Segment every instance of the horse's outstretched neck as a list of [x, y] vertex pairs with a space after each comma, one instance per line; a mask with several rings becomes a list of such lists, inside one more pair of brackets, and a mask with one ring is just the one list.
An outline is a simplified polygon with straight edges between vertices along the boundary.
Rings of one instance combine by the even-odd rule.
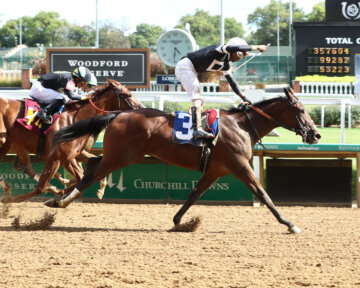
[[117, 113], [110, 113], [101, 115], [96, 117], [84, 119], [77, 122], [72, 125], [60, 130], [56, 133], [52, 139], [52, 148], [58, 143], [67, 141], [71, 141], [86, 135], [91, 135], [97, 137], [100, 132], [121, 112]]

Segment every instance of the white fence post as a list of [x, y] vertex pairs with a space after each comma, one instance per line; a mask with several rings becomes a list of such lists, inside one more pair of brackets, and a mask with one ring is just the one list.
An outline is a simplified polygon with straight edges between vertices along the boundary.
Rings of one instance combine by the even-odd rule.
[[341, 118], [340, 122], [341, 132], [341, 144], [344, 144], [345, 137], [344, 133], [345, 135], [345, 129], [344, 131], [345, 125], [345, 111], [346, 109], [345, 100], [341, 100]]

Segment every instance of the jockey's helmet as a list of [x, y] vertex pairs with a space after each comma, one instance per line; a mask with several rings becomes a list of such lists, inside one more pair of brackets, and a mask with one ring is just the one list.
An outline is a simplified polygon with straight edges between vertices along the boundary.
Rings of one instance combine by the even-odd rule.
[[74, 78], [79, 78], [77, 79], [86, 83], [89, 83], [87, 82], [91, 81], [91, 76], [92, 74], [88, 68], [83, 66], [80, 66], [74, 70], [72, 74]]
[[[248, 45], [248, 43], [243, 39], [238, 37], [234, 37], [234, 38], [229, 39], [227, 43], [227, 45], [232, 46], [239, 46]], [[247, 52], [243, 51], [245, 52], [243, 52], [244, 56], [247, 56]], [[238, 56], [241, 57], [240, 54], [240, 52], [238, 52]]]
[[91, 76], [90, 81], [87, 82], [87, 85], [90, 86], [97, 86], [97, 79], [93, 73], [91, 73]]

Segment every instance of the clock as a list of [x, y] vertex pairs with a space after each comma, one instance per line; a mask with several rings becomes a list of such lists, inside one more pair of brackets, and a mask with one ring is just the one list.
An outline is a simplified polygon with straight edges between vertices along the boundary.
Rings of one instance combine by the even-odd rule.
[[195, 51], [197, 47], [195, 40], [193, 36], [187, 32], [181, 29], [171, 29], [171, 30], [164, 32], [159, 38], [157, 42], [157, 52], [162, 62], [166, 65], [171, 67], [175, 67], [177, 63], [183, 57], [187, 55], [187, 53]]

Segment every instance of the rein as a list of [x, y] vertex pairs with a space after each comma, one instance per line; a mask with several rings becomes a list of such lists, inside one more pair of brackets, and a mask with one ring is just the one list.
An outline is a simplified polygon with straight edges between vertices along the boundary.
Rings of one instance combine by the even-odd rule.
[[[296, 133], [297, 134], [301, 132], [303, 130], [301, 129], [293, 128], [282, 123], [275, 119], [271, 116], [264, 112], [258, 108], [252, 105], [248, 105], [248, 106], [262, 116], [274, 122], [278, 125], [286, 129]], [[246, 110], [245, 111], [246, 113]], [[298, 121], [298, 118], [297, 119]]]
[[[294, 109], [294, 105], [298, 103], [296, 102], [292, 102], [287, 98], [285, 98], [288, 103], [293, 110], [296, 120], [297, 121], [300, 128], [294, 128], [287, 125], [275, 119], [260, 109], [250, 104], [246, 106], [250, 108], [265, 118], [275, 123], [279, 126], [296, 133], [296, 135], [300, 135], [304, 136], [306, 133], [306, 127], [310, 127], [314, 125], [314, 122], [312, 121], [308, 123], [303, 124], [300, 120], [298, 115]], [[248, 114], [247, 109], [244, 110], [244, 111], [247, 118], [251, 124], [253, 129], [260, 140], [259, 139], [259, 144], [263, 146], [265, 148], [262, 143], [261, 140], [260, 135], [257, 130], [255, 126], [253, 124], [249, 115]]]
[[[120, 89], [115, 91], [117, 96], [118, 96], [119, 109], [121, 108], [121, 104], [120, 99], [121, 97], [131, 109], [134, 109], [134, 107], [122, 94], [123, 87], [120, 87]], [[102, 109], [97, 107], [94, 103], [90, 97], [89, 100], [88, 100], [91, 106], [96, 110], [103, 113], [115, 113], [123, 111], [121, 110], [115, 110], [111, 111], [105, 110]]]

